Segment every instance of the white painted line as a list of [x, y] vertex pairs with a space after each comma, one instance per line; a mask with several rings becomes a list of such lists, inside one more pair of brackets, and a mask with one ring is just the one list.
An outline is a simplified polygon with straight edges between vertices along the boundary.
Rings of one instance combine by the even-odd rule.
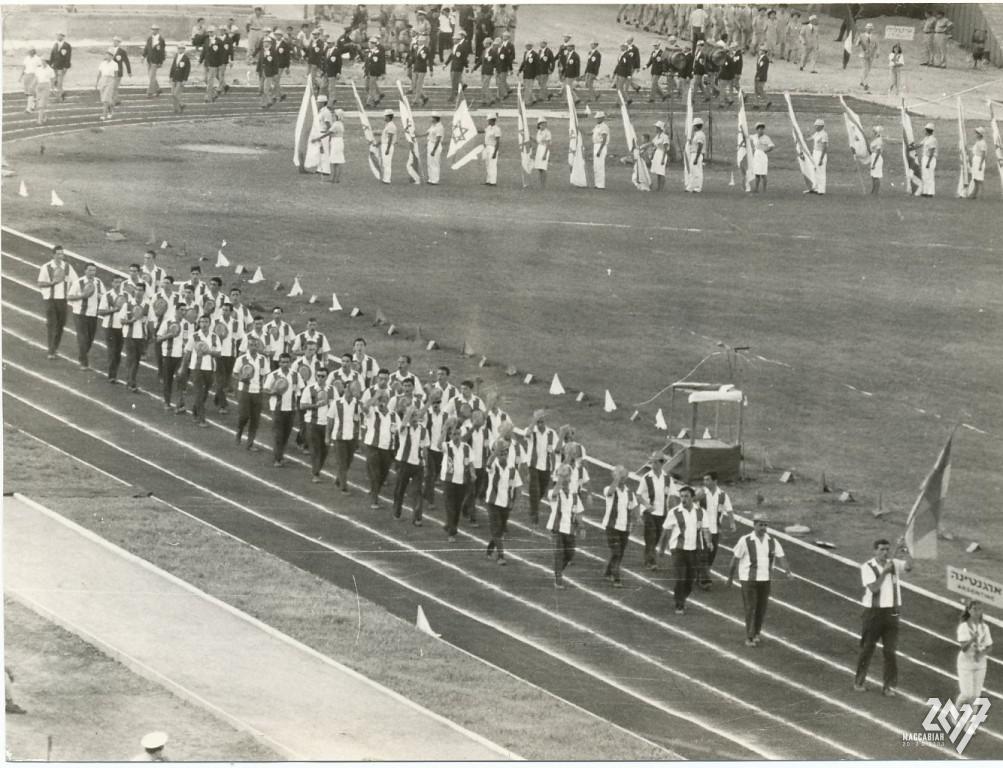
[[966, 423], [962, 423], [963, 427], [982, 435], [988, 435], [989, 433], [970, 424]]
[[[412, 592], [446, 607], [569, 665], [574, 666], [600, 681], [674, 717], [687, 721], [700, 728], [743, 747], [767, 759], [781, 759], [775, 753], [727, 733], [714, 724], [655, 700], [616, 681], [590, 665], [582, 663], [505, 627], [490, 619], [454, 605], [439, 596], [416, 587], [330, 543], [308, 536], [280, 522], [125, 449], [29, 400], [8, 391], [9, 396], [112, 448], [224, 502], [323, 548], [330, 550]], [[13, 363], [7, 363], [27, 374], [43, 380], [74, 395], [97, 404], [102, 408], [198, 455], [314, 508], [338, 518], [364, 531], [453, 570], [484, 587], [580, 631], [594, 636], [652, 664], [675, 676], [706, 689], [711, 693], [818, 740], [829, 742], [794, 724], [759, 709], [735, 697], [663, 664], [552, 611], [508, 592], [455, 566], [357, 521], [227, 463], [130, 416], [116, 411], [95, 400]], [[840, 751], [854, 757], [865, 757], [839, 745], [831, 744]]]
[[81, 458], [62, 449], [21, 428], [9, 423], [5, 421], [5, 425], [17, 430], [18, 432], [34, 441], [39, 443], [90, 469], [99, 473], [115, 482], [128, 487], [132, 487], [130, 483], [113, 474], [108, 472], [97, 466], [86, 461]]

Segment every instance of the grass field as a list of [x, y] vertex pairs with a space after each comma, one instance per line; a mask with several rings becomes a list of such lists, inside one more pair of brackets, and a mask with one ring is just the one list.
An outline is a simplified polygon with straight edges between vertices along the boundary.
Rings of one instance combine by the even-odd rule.
[[[390, 364], [401, 350], [413, 353], [419, 373], [444, 360], [501, 394], [518, 423], [540, 404], [553, 407], [552, 423], [574, 423], [592, 455], [634, 466], [662, 439], [651, 424], [656, 408], [669, 406], [667, 394], [642, 407], [640, 423], [627, 421], [634, 404], [646, 401], [724, 344], [753, 347], [736, 374], [750, 399], [745, 430], [750, 469], [763, 460], [816, 480], [795, 490], [771, 484], [765, 495], [853, 556], [863, 556], [874, 533], [895, 534], [952, 423], [971, 424], [958, 432], [947, 524], [960, 538], [943, 544], [942, 557], [1003, 577], [994, 542], [1001, 524], [986, 515], [1001, 487], [1003, 403], [998, 382], [1003, 349], [998, 281], [998, 181], [987, 183], [988, 199], [971, 203], [952, 198], [956, 172], [946, 159], [939, 176], [941, 196], [932, 201], [907, 198], [901, 191], [895, 144], [891, 144], [884, 193], [877, 199], [864, 196], [833, 119], [829, 197], [802, 196], [785, 123], [772, 114], [769, 131], [780, 146], [771, 158], [770, 192], [756, 197], [728, 187], [731, 127], [717, 120], [718, 163], [709, 169], [703, 196], [682, 195], [680, 168], [672, 168], [666, 195], [642, 195], [630, 187], [627, 168], [613, 167], [607, 192], [569, 189], [557, 159], [546, 190], [522, 189], [510, 120], [502, 120], [503, 148], [500, 189], [481, 188], [476, 164], [452, 174], [439, 189], [410, 187], [398, 152], [395, 185], [380, 186], [367, 174], [355, 123], [350, 123], [349, 163], [343, 185], [333, 186], [293, 171], [287, 122], [252, 116], [210, 125], [127, 128], [51, 140], [42, 157], [36, 140], [10, 146], [5, 156], [34, 191], [28, 201], [15, 197], [16, 185], [4, 185], [5, 223], [122, 266], [138, 257], [151, 230], [173, 244], [160, 258], [179, 277], [199, 255], [207, 274], [222, 239], [231, 262], [263, 267], [267, 282], [246, 288], [251, 299], [264, 306], [281, 303], [300, 321], [316, 309], [272, 291], [272, 282], [302, 275], [305, 291], [364, 308], [363, 319], [323, 313], [322, 323], [341, 347], [363, 332], [376, 358]], [[567, 387], [589, 393], [585, 404], [548, 396], [544, 385], [524, 386], [503, 373], [509, 364], [546, 382], [556, 370]], [[409, 336], [419, 323], [425, 338], [437, 338], [446, 350], [426, 354], [404, 335], [388, 339], [368, 322], [378, 307]], [[177, 146], [193, 141], [265, 148], [259, 156], [193, 153]], [[821, 472], [863, 503], [840, 508], [815, 491]], [[711, 359], [694, 378], [728, 380], [723, 355]], [[493, 364], [483, 369], [455, 354], [465, 340]], [[107, 243], [102, 231], [117, 222], [130, 234], [125, 243]], [[868, 511], [880, 493], [892, 520], [874, 523]], [[939, 585], [943, 566], [923, 563], [919, 579]], [[596, 407], [607, 387], [621, 408], [609, 416]], [[985, 550], [974, 560], [962, 553], [968, 539], [980, 540]], [[58, 189], [68, 208], [46, 206], [49, 187]], [[760, 485], [737, 490], [739, 504], [749, 506]], [[560, 148], [565, 125], [554, 120], [550, 126]], [[946, 143], [951, 125], [937, 124]]]
[[164, 752], [173, 760], [204, 760], [271, 761], [279, 757], [248, 735], [238, 731], [198, 707], [182, 701], [158, 685], [136, 675], [83, 640], [44, 619], [14, 600], [4, 599], [4, 657], [15, 674], [14, 696], [28, 714], [5, 717], [7, 759], [22, 761], [44, 761], [47, 757], [47, 738], [52, 737], [51, 761], [128, 761], [141, 752], [140, 737], [153, 730], [167, 730], [171, 739]]
[[[152, 498], [132, 498], [140, 489], [108, 484], [108, 479], [13, 430], [4, 429], [5, 491], [17, 490], [174, 575], [422, 705], [529, 759], [657, 759], [665, 753], [547, 694], [422, 633], [370, 602], [302, 571], [279, 559], [221, 534]], [[177, 733], [178, 748], [171, 750], [172, 759], [275, 759], [252, 739], [210, 741], [218, 723], [207, 718], [184, 720], [184, 712], [150, 710], [147, 731], [157, 726]], [[26, 708], [42, 707], [37, 678], [49, 651], [29, 657], [30, 639], [43, 623], [21, 607], [7, 605], [7, 657], [14, 660]], [[118, 723], [110, 735], [94, 737], [91, 747], [70, 747], [92, 724], [78, 712], [56, 740], [68, 751], [54, 754], [55, 759], [127, 759], [116, 747], [125, 726]], [[104, 665], [118, 667], [78, 640], [50, 627], [66, 647], [59, 665], [84, 664], [100, 656]], [[21, 757], [38, 757], [37, 744], [45, 745], [37, 719], [25, 722], [15, 744], [34, 751], [14, 754]], [[173, 701], [175, 710], [190, 709], [159, 688], [119, 669], [118, 674], [132, 678], [132, 686]], [[498, 701], [505, 701], [506, 717], [498, 718]], [[527, 727], [547, 711], [547, 723]], [[63, 710], [69, 714], [75, 705], [67, 699]], [[96, 675], [102, 670], [87, 668], [79, 673]], [[100, 687], [89, 681], [88, 693]]]

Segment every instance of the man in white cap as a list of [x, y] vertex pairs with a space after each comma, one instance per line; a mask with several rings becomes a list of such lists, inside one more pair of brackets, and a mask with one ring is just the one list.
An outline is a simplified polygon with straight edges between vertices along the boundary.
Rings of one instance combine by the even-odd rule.
[[383, 184], [391, 184], [392, 168], [392, 161], [396, 145], [397, 129], [394, 119], [394, 114], [392, 110], [388, 109], [383, 112], [385, 123], [381, 136], [381, 163], [382, 169], [381, 180]]
[[133, 758], [132, 762], [169, 762], [170, 760], [163, 751], [168, 739], [168, 735], [161, 731], [149, 733], [142, 737], [141, 742], [144, 752]]
[[655, 133], [651, 141], [654, 146], [654, 153], [651, 160], [650, 169], [651, 174], [656, 178], [656, 191], [663, 191], [669, 155], [670, 143], [669, 138], [664, 129], [665, 125], [664, 121], [659, 120], [654, 123]]
[[815, 167], [815, 186], [806, 192], [822, 195], [826, 194], [828, 148], [829, 140], [823, 119], [819, 118], [814, 121], [814, 130], [810, 138], [813, 146], [812, 157]]
[[608, 151], [610, 136], [609, 127], [605, 121], [605, 112], [598, 111], [593, 114], [596, 122], [592, 132], [592, 150], [594, 185], [595, 189], [606, 189], [606, 159]]
[[160, 26], [154, 23], [151, 27], [151, 33], [146, 42], [142, 56], [146, 63], [149, 81], [146, 93], [147, 97], [159, 96], [161, 91], [157, 78], [157, 72], [163, 64], [166, 57], [166, 42], [160, 34]]
[[800, 71], [804, 71], [806, 65], [810, 66], [810, 73], [817, 74], [818, 41], [817, 16], [813, 14], [809, 16], [807, 22], [803, 24], [800, 33], [800, 41], [802, 53], [800, 65]]
[[541, 189], [545, 187], [547, 171], [549, 166], [549, 159], [552, 140], [552, 135], [550, 131], [547, 127], [547, 121], [542, 118], [537, 121], [537, 127], [534, 156], [534, 169], [538, 171]]
[[756, 647], [761, 644], [761, 633], [771, 591], [771, 575], [776, 561], [789, 579], [792, 574], [781, 543], [767, 532], [768, 518], [765, 512], [756, 512], [753, 517], [753, 532], [740, 538], [734, 549], [727, 582], [729, 587], [737, 574], [740, 583], [745, 614], [746, 637], [745, 646]]
[[878, 57], [879, 48], [878, 41], [873, 32], [874, 27], [873, 23], [868, 22], [865, 26], [864, 32], [858, 37], [857, 44], [861, 51], [862, 67], [861, 79], [860, 84], [866, 92], [869, 90], [869, 77], [874, 61]]
[[484, 147], [483, 151], [485, 166], [485, 185], [497, 186], [498, 160], [500, 148], [501, 131], [497, 125], [498, 113], [493, 113], [487, 117], [487, 125], [484, 131]]
[[615, 466], [612, 471], [612, 483], [604, 488], [605, 511], [602, 524], [606, 534], [610, 555], [604, 574], [605, 578], [616, 588], [622, 588], [620, 569], [627, 545], [629, 541], [630, 526], [639, 504], [635, 492], [626, 485], [628, 473], [624, 466]]
[[458, 28], [450, 54], [445, 64], [449, 66], [450, 78], [450, 96], [454, 99], [454, 103], [458, 105], [464, 89], [463, 80], [463, 74], [468, 66], [468, 60], [471, 53], [471, 47], [467, 39], [467, 34], [465, 30]]
[[871, 180], [871, 194], [876, 195], [879, 193], [881, 181], [883, 177], [883, 162], [884, 148], [883, 129], [880, 125], [873, 128], [873, 137], [869, 145], [870, 154], [869, 159], [869, 173]]
[[935, 172], [937, 163], [938, 143], [934, 134], [935, 128], [934, 123], [930, 122], [925, 125], [925, 135], [918, 144], [921, 172], [921, 196], [926, 197], [933, 197], [935, 193]]
[[704, 177], [704, 164], [706, 152], [706, 136], [703, 129], [703, 119], [697, 116], [693, 121], [693, 131], [689, 142], [686, 147], [689, 157], [689, 175], [686, 181], [686, 191], [694, 193], [702, 192], [702, 188]]
[[441, 115], [436, 112], [430, 116], [432, 122], [426, 134], [426, 156], [427, 184], [436, 185], [440, 183], [442, 149], [444, 134], [444, 128], [441, 122]]

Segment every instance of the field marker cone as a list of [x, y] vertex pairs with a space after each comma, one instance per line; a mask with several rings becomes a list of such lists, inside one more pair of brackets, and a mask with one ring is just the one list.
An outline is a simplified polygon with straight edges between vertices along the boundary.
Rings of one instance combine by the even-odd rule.
[[163, 240], [161, 243], [160, 248], [161, 250], [165, 250], [171, 246], [167, 240]]
[[244, 274], [246, 270], [244, 266], [242, 264], [238, 264], [235, 269], [235, 274], [239, 276], [240, 275]]
[[842, 503], [854, 503], [856, 500], [849, 491], [844, 491], [839, 495], [838, 500]]
[[608, 389], [605, 390], [604, 403], [604, 411], [608, 413], [615, 411], [617, 407]]
[[350, 312], [350, 317], [358, 317], [363, 315], [362, 310], [355, 305]]
[[557, 373], [555, 373], [550, 387], [549, 393], [552, 395], [562, 395], [566, 394], [565, 390], [559, 378]]
[[486, 367], [487, 363], [487, 358], [486, 356], [482, 356], [479, 361], [478, 364], [478, 368], [482, 368]]
[[300, 296], [304, 293], [299, 280], [298, 276], [295, 276], [292, 287], [286, 297], [293, 297]]
[[677, 435], [677, 439], [683, 439], [689, 437], [689, 430], [684, 427], [680, 431]]
[[474, 355], [474, 351], [472, 347], [466, 339], [465, 339], [463, 343], [462, 354], [466, 357], [471, 357]]
[[789, 470], [788, 471], [784, 471], [780, 477], [779, 481], [785, 484], [794, 482], [794, 475], [793, 471]]
[[391, 323], [388, 328], [387, 330], [387, 334], [388, 336], [392, 336], [397, 334], [397, 329], [395, 325]]
[[255, 284], [264, 281], [264, 277], [261, 268], [257, 267], [252, 277], [249, 281], [249, 284]]
[[639, 420], [640, 416], [639, 412], [640, 411], [636, 410], [631, 414], [630, 419], [630, 421], [635, 421]]
[[309, 304], [316, 304], [318, 301], [318, 296], [315, 294], [311, 294], [311, 295], [308, 301]]
[[[19, 187], [18, 194], [21, 198], [25, 198], [29, 197], [26, 185], [24, 180], [21, 180]], [[93, 215], [90, 214], [88, 209], [88, 215]]]
[[332, 304], [328, 311], [332, 312], [337, 311], [341, 311], [342, 307], [338, 300], [336, 293], [332, 293]]
[[506, 369], [506, 376], [513, 376], [517, 375], [518, 371], [515, 366], [508, 366]]
[[215, 262], [215, 267], [218, 268], [226, 267], [230, 266], [230, 262], [224, 254], [222, 250], [218, 250], [216, 264]]
[[523, 380], [523, 383], [527, 385], [531, 383], [533, 379], [533, 374], [529, 373], [527, 373]]
[[730, 180], [728, 186], [731, 187], [735, 186], [735, 178], [733, 170], [730, 175]]
[[431, 351], [437, 349], [439, 344], [434, 340], [429, 340], [425, 347], [427, 351]]
[[705, 429], [702, 435], [702, 439], [712, 439], [712, 436], [709, 430], [709, 427], [705, 427]]
[[56, 207], [63, 207], [64, 203], [54, 190], [51, 193], [51, 206]]
[[974, 553], [980, 549], [980, 544], [977, 542], [972, 542], [966, 548], [966, 552], [970, 554]]
[[659, 408], [656, 414], [655, 419], [655, 424], [656, 428], [663, 431], [668, 429], [668, 426], [665, 420], [663, 412], [661, 408]]
[[585, 393], [582, 391], [580, 391], [574, 400], [579, 403], [583, 402], [585, 398]]
[[422, 632], [433, 637], [438, 638], [442, 636], [438, 633], [435, 633], [432, 629], [420, 604], [417, 610], [416, 625], [417, 629]]

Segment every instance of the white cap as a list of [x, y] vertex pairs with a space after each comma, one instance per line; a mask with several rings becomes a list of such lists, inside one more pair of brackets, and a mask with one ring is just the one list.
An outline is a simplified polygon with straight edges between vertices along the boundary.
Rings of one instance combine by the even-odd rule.
[[383, 116], [386, 117], [393, 117], [394, 114], [392, 109], [385, 109], [383, 112]]
[[654, 123], [654, 127], [661, 129], [665, 129], [665, 122], [661, 120], [659, 120]]
[[149, 733], [142, 737], [141, 744], [145, 750], [150, 751], [161, 749], [166, 745], [168, 738], [167, 733], [160, 731]]
[[820, 118], [819, 118], [814, 121], [814, 126], [817, 127], [824, 127], [824, 120]]
[[928, 122], [924, 127], [925, 130], [933, 131], [935, 128], [934, 124], [932, 122]]
[[600, 111], [596, 111], [593, 115], [595, 119], [599, 120], [600, 119], [605, 119], [606, 116], [604, 112]]

